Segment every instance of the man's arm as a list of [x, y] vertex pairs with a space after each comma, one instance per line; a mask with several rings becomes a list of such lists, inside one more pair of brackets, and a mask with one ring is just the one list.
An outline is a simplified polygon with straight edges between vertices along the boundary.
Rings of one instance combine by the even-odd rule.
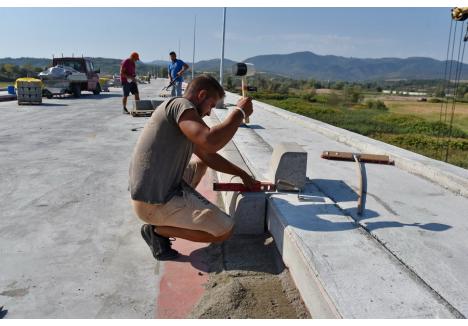
[[122, 65], [121, 64], [120, 70], [120, 74], [125, 76], [127, 79], [128, 75], [126, 73], [125, 67]]
[[179, 76], [184, 75], [182, 74], [190, 68], [189, 65], [184, 62], [183, 65], [182, 69], [178, 72], [177, 76]]
[[214, 170], [224, 173], [232, 175], [238, 176], [242, 179], [244, 184], [249, 188], [254, 185], [257, 181], [253, 178], [245, 171], [239, 167], [232, 163], [227, 160], [223, 157], [217, 153], [207, 153], [200, 149], [199, 147], [195, 146], [194, 152], [206, 165]]
[[[229, 116], [221, 123], [211, 128], [208, 127], [199, 115], [196, 109], [191, 109], [184, 112], [179, 119], [178, 123], [181, 130], [187, 138], [204, 152], [209, 153], [215, 153], [226, 145], [234, 135], [238, 128], [242, 123], [244, 116], [238, 109], [233, 110]], [[244, 98], [239, 101], [237, 105], [244, 110], [248, 117], [252, 112], [252, 104], [250, 98]]]

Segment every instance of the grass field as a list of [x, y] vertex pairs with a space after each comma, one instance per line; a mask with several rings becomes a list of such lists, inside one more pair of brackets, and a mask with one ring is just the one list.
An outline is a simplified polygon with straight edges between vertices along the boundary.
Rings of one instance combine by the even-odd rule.
[[[445, 110], [447, 107], [447, 122], [450, 122], [450, 115], [452, 108], [451, 103], [447, 105], [440, 103], [419, 102], [406, 100], [385, 100], [384, 102], [392, 113], [416, 115], [430, 121], [439, 121], [441, 106], [442, 104], [442, 121], [445, 121]], [[468, 103], [456, 103], [453, 125], [468, 133]]]
[[[457, 103], [450, 142], [447, 137], [451, 131], [448, 121], [439, 122], [441, 103], [418, 102], [414, 99], [408, 99], [408, 97], [384, 99], [386, 108], [370, 108], [362, 104], [345, 104], [336, 95], [321, 93], [314, 97], [312, 101], [298, 96], [288, 96], [276, 94], [267, 95], [263, 94], [253, 95], [258, 99], [275, 106], [345, 129], [410, 150], [417, 153], [439, 160], [445, 160], [447, 145], [449, 146], [448, 162], [464, 168], [468, 168], [468, 104]], [[447, 110], [451, 111], [451, 105]]]
[[12, 85], [15, 83], [13, 82], [0, 82], [0, 88], [6, 88], [7, 86]]

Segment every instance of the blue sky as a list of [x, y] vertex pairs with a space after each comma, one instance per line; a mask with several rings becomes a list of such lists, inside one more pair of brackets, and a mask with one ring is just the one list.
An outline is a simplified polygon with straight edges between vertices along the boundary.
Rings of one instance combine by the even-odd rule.
[[[368, 58], [424, 56], [440, 59], [445, 59], [450, 23], [450, 8], [227, 8], [225, 57], [235, 60], [242, 60], [259, 54], [288, 53], [300, 51], [310, 51], [323, 55], [329, 54], [348, 57]], [[190, 63], [192, 59], [193, 31], [194, 17], [197, 16], [196, 61], [220, 57], [221, 48], [222, 8], [0, 8], [0, 25], [2, 44], [0, 48], [0, 57], [13, 57], [28, 56], [49, 58], [53, 54], [97, 56], [117, 58], [126, 58], [133, 49], [139, 52], [143, 62], [161, 59], [167, 60], [169, 50], [178, 51], [180, 42], [180, 57]]]

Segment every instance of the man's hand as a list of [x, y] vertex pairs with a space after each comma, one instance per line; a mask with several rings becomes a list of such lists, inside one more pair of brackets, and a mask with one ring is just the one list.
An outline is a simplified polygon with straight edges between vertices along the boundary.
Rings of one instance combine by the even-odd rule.
[[242, 108], [246, 115], [246, 117], [250, 116], [253, 112], [252, 98], [248, 97], [246, 97], [238, 100], [237, 105], [237, 107]]
[[242, 179], [243, 183], [247, 188], [252, 189], [255, 184], [259, 184], [261, 182], [254, 179], [254, 178], [244, 171], [244, 173], [240, 176], [238, 176]]

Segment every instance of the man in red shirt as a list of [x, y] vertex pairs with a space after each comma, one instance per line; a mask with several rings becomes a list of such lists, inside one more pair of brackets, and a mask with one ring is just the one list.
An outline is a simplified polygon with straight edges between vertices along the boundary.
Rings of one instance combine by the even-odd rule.
[[129, 58], [122, 61], [120, 69], [120, 74], [123, 91], [123, 97], [122, 101], [123, 107], [123, 114], [129, 114], [129, 113], [126, 107], [127, 103], [127, 99], [130, 93], [131, 93], [135, 96], [135, 100], [139, 100], [139, 93], [136, 81], [136, 63], [139, 59], [139, 54], [136, 52], [132, 52]]

